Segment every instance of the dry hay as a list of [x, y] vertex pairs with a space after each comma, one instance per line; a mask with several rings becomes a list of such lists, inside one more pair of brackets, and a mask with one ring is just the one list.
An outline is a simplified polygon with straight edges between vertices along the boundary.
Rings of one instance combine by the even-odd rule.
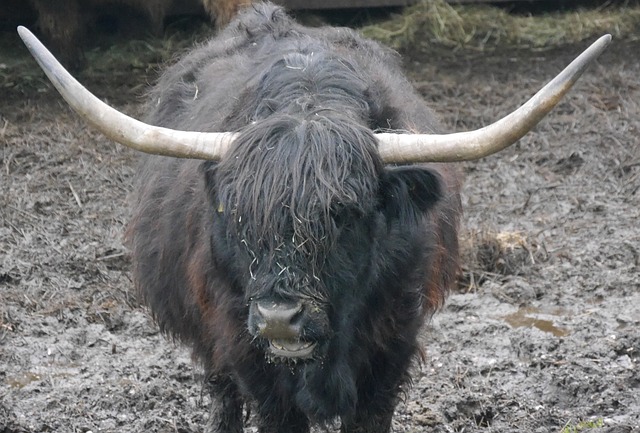
[[543, 245], [521, 232], [495, 232], [487, 230], [480, 231], [469, 231], [462, 234], [460, 239], [461, 249], [462, 275], [458, 286], [469, 291], [474, 290], [488, 279], [494, 280], [509, 276], [519, 275], [525, 272], [528, 267], [547, 260], [548, 256], [547, 252]]
[[597, 8], [581, 8], [571, 11], [546, 13], [538, 15], [514, 15], [502, 8], [484, 5], [450, 5], [443, 0], [424, 0], [414, 6], [406, 9], [402, 15], [384, 22], [364, 27], [360, 30], [365, 36], [373, 38], [398, 50], [418, 50], [434, 43], [450, 47], [458, 48], [462, 47], [479, 50], [491, 49], [499, 45], [508, 47], [534, 49], [540, 50], [578, 42], [608, 33], [617, 39], [638, 40], [640, 35], [640, 5], [612, 5], [608, 3]]
[[[141, 78], [132, 90], [141, 92], [148, 88], [150, 82], [156, 78], [163, 65], [171, 63], [184, 52], [190, 49], [196, 44], [205, 42], [213, 33], [211, 26], [197, 19], [186, 18], [168, 25], [162, 38], [150, 36], [128, 38], [111, 36], [106, 33], [97, 32], [92, 38], [93, 47], [85, 53], [88, 66], [77, 77], [85, 86], [111, 84], [114, 88], [123, 83], [131, 84], [133, 78]], [[0, 41], [0, 52], [4, 55], [0, 60], [0, 99], [10, 100], [9, 94], [31, 95], [48, 91], [51, 85], [16, 33], [6, 34]], [[126, 92], [118, 91], [124, 97]]]

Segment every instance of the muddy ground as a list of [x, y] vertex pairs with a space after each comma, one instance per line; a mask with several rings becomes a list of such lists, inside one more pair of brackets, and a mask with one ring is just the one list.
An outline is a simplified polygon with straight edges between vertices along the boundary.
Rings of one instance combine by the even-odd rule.
[[[465, 164], [464, 217], [465, 273], [458, 289], [423, 331], [427, 360], [414, 371], [414, 385], [396, 411], [393, 432], [558, 432], [562, 431], [640, 432], [640, 43], [616, 41], [545, 121], [511, 149], [481, 161]], [[201, 371], [192, 364], [187, 350], [164, 339], [137, 300], [129, 277], [130, 263], [122, 239], [136, 156], [134, 152], [115, 145], [85, 126], [43, 79], [13, 33], [0, 33], [0, 384], [0, 432], [199, 432], [208, 416], [208, 398], [201, 385]], [[475, 128], [499, 118], [530, 96], [587, 45], [583, 44], [539, 52], [500, 49], [484, 53], [446, 50], [435, 47], [419, 53], [404, 53], [409, 72], [417, 87], [452, 131]], [[105, 62], [80, 74], [80, 78], [93, 92], [131, 114], [140, 115], [145, 87], [157, 77], [158, 66], [152, 62]], [[90, 63], [108, 50], [98, 47], [89, 56]]]

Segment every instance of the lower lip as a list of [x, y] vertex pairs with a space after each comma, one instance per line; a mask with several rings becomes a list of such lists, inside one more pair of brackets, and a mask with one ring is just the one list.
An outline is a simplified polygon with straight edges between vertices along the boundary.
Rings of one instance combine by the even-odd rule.
[[284, 358], [290, 358], [299, 359], [310, 358], [317, 344], [313, 343], [307, 346], [302, 347], [298, 350], [291, 350], [280, 347], [276, 347], [271, 340], [269, 343], [269, 350], [272, 355]]

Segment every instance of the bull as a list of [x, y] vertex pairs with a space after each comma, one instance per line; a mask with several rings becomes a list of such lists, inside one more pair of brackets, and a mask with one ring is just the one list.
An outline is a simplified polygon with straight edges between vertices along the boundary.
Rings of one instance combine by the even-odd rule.
[[409, 368], [420, 352], [417, 338], [422, 325], [441, 305], [458, 272], [458, 225], [461, 213], [459, 176], [451, 162], [475, 159], [499, 151], [521, 138], [555, 105], [610, 40], [608, 34], [597, 41], [529, 101], [505, 118], [477, 131], [443, 134], [436, 118], [400, 71], [396, 54], [344, 27], [307, 28], [297, 24], [279, 7], [267, 3], [250, 6], [219, 35], [166, 69], [151, 94], [147, 122], [137, 121], [104, 104], [70, 76], [26, 29], [19, 28], [22, 38], [58, 90], [76, 111], [111, 139], [151, 155], [143, 156], [134, 195], [133, 215], [125, 236], [132, 251], [134, 283], [162, 331], [189, 345], [207, 374], [212, 400], [208, 431], [237, 433], [243, 430], [243, 408], [252, 408], [260, 433], [308, 432], [312, 424], [326, 425], [340, 421], [342, 433], [388, 432], [399, 396], [409, 383]]

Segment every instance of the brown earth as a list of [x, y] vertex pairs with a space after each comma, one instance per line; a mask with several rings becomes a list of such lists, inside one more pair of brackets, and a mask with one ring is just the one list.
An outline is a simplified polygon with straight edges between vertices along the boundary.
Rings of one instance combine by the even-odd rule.
[[[640, 432], [640, 42], [615, 42], [544, 122], [512, 148], [481, 161], [465, 164], [464, 217], [465, 276], [443, 310], [424, 329], [427, 360], [415, 368], [414, 384], [394, 417], [393, 432], [551, 432], [587, 430], [602, 432]], [[201, 385], [202, 372], [191, 363], [187, 350], [166, 340], [136, 301], [129, 275], [130, 263], [122, 241], [136, 153], [113, 144], [84, 125], [45, 81], [13, 33], [0, 33], [0, 328], [0, 432], [200, 432], [208, 415], [208, 398]], [[541, 52], [499, 50], [485, 53], [432, 49], [419, 53], [405, 53], [407, 68], [417, 87], [451, 130], [464, 130], [490, 123], [522, 103], [586, 46], [582, 44]], [[146, 55], [146, 61], [106, 61], [79, 76], [93, 92], [132, 115], [140, 115], [144, 90], [157, 74], [157, 60]], [[90, 52], [93, 60], [108, 54], [108, 47]]]

